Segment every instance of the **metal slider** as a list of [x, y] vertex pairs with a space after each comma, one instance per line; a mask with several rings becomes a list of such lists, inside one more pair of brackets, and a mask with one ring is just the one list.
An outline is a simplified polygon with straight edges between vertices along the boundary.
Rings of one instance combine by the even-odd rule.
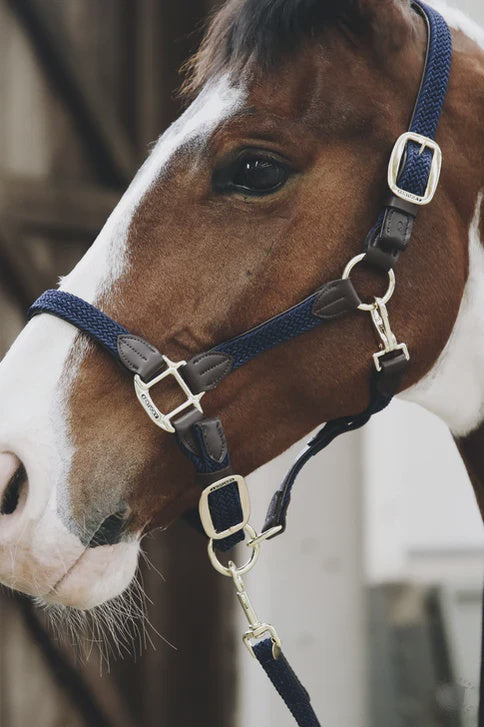
[[373, 354], [373, 358], [377, 372], [382, 370], [380, 359], [390, 353], [397, 351], [402, 351], [408, 361], [410, 357], [406, 343], [399, 343], [391, 329], [387, 308], [383, 299], [375, 298], [375, 303], [370, 312], [372, 320], [381, 342], [381, 350]]
[[[199, 503], [199, 512], [202, 525], [208, 537], [214, 540], [221, 540], [245, 528], [248, 523], [250, 515], [250, 500], [247, 485], [244, 478], [238, 475], [230, 475], [210, 485], [202, 492]], [[221, 531], [217, 531], [212, 516], [210, 509], [210, 496], [224, 488], [228, 487], [234, 485], [237, 487], [241, 510], [241, 521]]]
[[246, 547], [252, 547], [256, 544], [259, 544], [273, 537], [282, 531], [283, 527], [282, 525], [277, 525], [263, 532], [254, 538], [253, 538], [246, 543]]
[[[186, 365], [185, 361], [174, 362], [162, 355], [166, 368], [149, 382], [144, 382], [137, 373], [134, 377], [134, 384], [136, 395], [139, 401], [152, 421], [160, 428], [169, 433], [174, 433], [175, 429], [172, 424], [172, 420], [183, 411], [190, 407], [192, 407], [203, 413], [200, 401], [205, 392], [194, 394], [184, 380], [179, 370]], [[161, 412], [154, 402], [150, 393], [150, 389], [162, 381], [170, 375], [175, 380], [185, 397], [185, 401], [169, 413], [165, 413]]]

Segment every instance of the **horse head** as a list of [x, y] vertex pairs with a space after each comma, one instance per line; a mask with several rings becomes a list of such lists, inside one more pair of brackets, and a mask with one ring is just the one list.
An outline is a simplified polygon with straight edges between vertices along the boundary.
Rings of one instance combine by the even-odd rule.
[[[325, 281], [339, 278], [347, 261], [361, 251], [363, 239], [375, 220], [386, 192], [386, 169], [395, 140], [408, 126], [426, 57], [426, 25], [406, 0], [339, 2], [329, 0], [229, 0], [215, 17], [200, 50], [190, 66], [185, 94], [192, 99], [183, 115], [161, 136], [89, 251], [61, 284], [61, 289], [89, 301], [174, 360], [185, 359], [262, 322], [304, 298]], [[29, 321], [0, 366], [0, 579], [8, 585], [50, 601], [88, 609], [120, 593], [134, 577], [141, 535], [150, 528], [167, 525], [198, 502], [199, 491], [173, 439], [154, 427], [135, 399], [132, 383], [105, 352], [65, 322], [43, 314]], [[445, 157], [440, 186], [432, 204], [420, 213], [409, 249], [398, 264], [398, 285], [391, 303], [392, 326], [411, 351], [410, 365], [401, 386], [402, 392], [440, 414], [459, 438], [471, 432], [483, 419], [484, 383], [478, 372], [484, 352], [474, 339], [483, 294], [484, 256], [481, 244], [482, 171], [483, 53], [450, 12], [455, 51], [448, 95], [437, 137]], [[245, 475], [273, 458], [321, 422], [364, 409], [368, 399], [368, 379], [375, 339], [366, 316], [356, 313], [266, 352], [204, 398], [204, 410], [221, 416], [233, 453], [234, 470]], [[360, 270], [353, 279], [362, 298], [381, 293], [387, 281], [375, 272]], [[164, 389], [164, 408], [176, 403], [177, 391]]]

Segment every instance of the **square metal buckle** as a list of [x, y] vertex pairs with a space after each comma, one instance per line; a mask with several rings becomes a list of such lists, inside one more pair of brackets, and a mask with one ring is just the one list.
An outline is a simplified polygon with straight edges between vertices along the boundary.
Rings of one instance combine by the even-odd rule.
[[[244, 478], [238, 475], [231, 475], [220, 480], [210, 485], [204, 489], [201, 495], [199, 503], [199, 513], [202, 524], [207, 536], [213, 540], [219, 540], [229, 536], [245, 528], [248, 523], [250, 515], [250, 500], [247, 485]], [[242, 520], [238, 523], [220, 532], [216, 530], [209, 507], [209, 496], [213, 493], [234, 483], [237, 485], [242, 513]]]
[[[205, 392], [197, 394], [193, 394], [179, 371], [181, 367], [186, 365], [186, 361], [174, 362], [164, 356], [162, 356], [166, 366], [165, 370], [156, 376], [149, 382], [145, 383], [137, 373], [134, 378], [134, 384], [137, 397], [139, 401], [152, 421], [158, 426], [169, 433], [174, 433], [175, 429], [170, 421], [181, 412], [192, 406], [199, 411], [203, 412], [200, 401]], [[150, 389], [168, 376], [172, 375], [187, 399], [172, 411], [166, 414], [162, 413], [154, 403], [150, 394]]]
[[[439, 181], [442, 163], [442, 153], [440, 147], [434, 140], [416, 133], [410, 132], [406, 132], [399, 137], [395, 144], [390, 160], [388, 170], [388, 184], [393, 194], [402, 199], [407, 200], [417, 205], [425, 205], [432, 201], [435, 194]], [[433, 150], [433, 156], [426, 190], [423, 196], [417, 195], [399, 187], [397, 181], [403, 157], [406, 152], [407, 146], [411, 140], [421, 145], [420, 152], [421, 155], [426, 148]]]

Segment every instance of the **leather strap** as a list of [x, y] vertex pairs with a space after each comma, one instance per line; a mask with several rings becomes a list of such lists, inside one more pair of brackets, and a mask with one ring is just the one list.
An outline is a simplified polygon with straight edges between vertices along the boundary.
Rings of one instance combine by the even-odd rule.
[[277, 537], [285, 531], [287, 514], [291, 499], [292, 489], [299, 474], [310, 459], [328, 446], [334, 439], [343, 434], [360, 428], [366, 424], [372, 416], [387, 407], [398, 390], [403, 376], [408, 366], [408, 361], [403, 352], [399, 351], [380, 358], [382, 368], [380, 372], [375, 371], [371, 379], [370, 404], [364, 411], [357, 415], [338, 418], [327, 423], [310, 441], [296, 460], [271, 500], [262, 532], [266, 532], [274, 528], [281, 528], [270, 539]]
[[[203, 489], [233, 473], [223, 426], [219, 418], [203, 418], [198, 411], [191, 411], [177, 419], [174, 423], [178, 443], [183, 452], [194, 464], [197, 482]], [[242, 509], [238, 489], [229, 485], [213, 492], [209, 497], [210, 514], [216, 530], [220, 532], [240, 523], [242, 519]], [[221, 551], [228, 551], [245, 538], [244, 530], [240, 530], [234, 534], [215, 541], [214, 546]], [[195, 509], [187, 515], [188, 522], [198, 530], [203, 532], [198, 513]]]
[[143, 381], [148, 382], [158, 374], [162, 372], [166, 365], [162, 355], [156, 348], [141, 337], [130, 334], [118, 335], [117, 342], [117, 349], [119, 358], [122, 364], [130, 371], [140, 376]]
[[385, 272], [394, 267], [401, 253], [405, 251], [410, 241], [416, 216], [419, 209], [417, 205], [390, 194], [381, 217], [381, 222], [377, 224], [369, 234], [365, 243], [366, 251], [365, 262]]
[[181, 372], [184, 379], [193, 393], [197, 394], [215, 389], [232, 370], [233, 360], [231, 356], [225, 353], [216, 351], [209, 351], [193, 357], [183, 368]]
[[317, 293], [312, 308], [313, 315], [324, 320], [329, 320], [341, 317], [355, 310], [362, 303], [350, 279], [339, 279], [328, 283], [321, 287]]

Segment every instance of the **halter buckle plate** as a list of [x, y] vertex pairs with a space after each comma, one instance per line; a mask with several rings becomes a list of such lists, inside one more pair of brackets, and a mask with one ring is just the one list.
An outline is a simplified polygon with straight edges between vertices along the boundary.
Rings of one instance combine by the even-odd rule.
[[[171, 423], [172, 419], [187, 408], [192, 407], [203, 413], [200, 401], [205, 392], [194, 394], [190, 389], [180, 373], [179, 369], [187, 364], [185, 361], [173, 362], [165, 356], [162, 356], [166, 366], [166, 370], [155, 376], [150, 382], [144, 382], [137, 373], [134, 377], [134, 385], [136, 394], [139, 401], [152, 421], [160, 428], [169, 433], [174, 433], [175, 429]], [[155, 404], [150, 394], [150, 389], [169, 376], [173, 376], [186, 398], [184, 402], [167, 414], [162, 413]]]
[[[220, 540], [238, 532], [246, 527], [248, 523], [250, 515], [250, 500], [247, 485], [244, 478], [238, 475], [230, 475], [210, 485], [204, 489], [201, 495], [199, 503], [199, 512], [201, 521], [206, 534], [211, 540]], [[209, 497], [213, 493], [232, 484], [236, 484], [241, 505], [242, 518], [240, 522], [220, 532], [216, 530], [212, 517], [210, 509]]]
[[[413, 132], [406, 132], [397, 139], [392, 152], [388, 168], [388, 185], [395, 196], [413, 203], [420, 206], [426, 205], [431, 202], [436, 192], [439, 181], [442, 163], [442, 152], [439, 145], [432, 139]], [[433, 151], [433, 155], [426, 189], [424, 195], [418, 195], [407, 190], [400, 188], [397, 182], [402, 162], [407, 149], [407, 145], [411, 141], [421, 145], [419, 155], [427, 148]]]

